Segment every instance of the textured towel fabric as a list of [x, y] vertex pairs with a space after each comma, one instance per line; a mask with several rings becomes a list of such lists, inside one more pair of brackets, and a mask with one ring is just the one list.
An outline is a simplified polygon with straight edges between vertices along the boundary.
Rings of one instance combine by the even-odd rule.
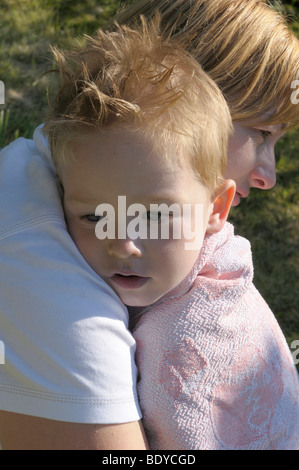
[[134, 330], [134, 336], [137, 342], [137, 363], [140, 375], [138, 386], [141, 407], [144, 414], [144, 422], [151, 449], [299, 449], [299, 379], [291, 354], [282, 332], [272, 312], [252, 283], [253, 273], [250, 245], [247, 240], [234, 235], [232, 226], [227, 223], [222, 231], [206, 238], [199, 258], [191, 273], [180, 285], [149, 308], [140, 316]]

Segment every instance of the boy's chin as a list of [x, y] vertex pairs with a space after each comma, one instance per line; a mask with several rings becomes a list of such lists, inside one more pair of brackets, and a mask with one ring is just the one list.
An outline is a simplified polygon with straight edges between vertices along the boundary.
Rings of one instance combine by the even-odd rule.
[[122, 299], [121, 297], [122, 302], [125, 304], [128, 309], [143, 309], [148, 306], [151, 305], [157, 301], [160, 297], [160, 296], [156, 298], [155, 297], [143, 298], [138, 298], [136, 295], [136, 298], [132, 299]]
[[146, 302], [139, 299], [133, 300], [132, 301], [127, 299], [121, 299], [122, 301], [128, 309], [139, 309], [137, 308], [143, 309], [147, 306], [155, 302]]

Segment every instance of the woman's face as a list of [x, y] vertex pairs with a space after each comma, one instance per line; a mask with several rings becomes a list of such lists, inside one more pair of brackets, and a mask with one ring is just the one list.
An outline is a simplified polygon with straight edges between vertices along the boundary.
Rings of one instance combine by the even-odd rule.
[[283, 125], [258, 125], [255, 127], [246, 127], [236, 122], [234, 124], [234, 132], [229, 141], [228, 150], [228, 162], [225, 177], [236, 181], [236, 194], [233, 203], [236, 207], [240, 202], [241, 198], [246, 198], [249, 194], [251, 187], [262, 189], [271, 189], [275, 184], [276, 180], [274, 147], [279, 138], [285, 133]]

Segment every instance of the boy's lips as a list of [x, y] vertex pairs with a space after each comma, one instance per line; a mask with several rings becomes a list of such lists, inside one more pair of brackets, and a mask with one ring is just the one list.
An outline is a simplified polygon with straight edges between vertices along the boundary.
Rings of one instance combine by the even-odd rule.
[[110, 277], [110, 280], [118, 286], [124, 289], [137, 289], [143, 286], [150, 278], [137, 275], [138, 274], [127, 274], [115, 273], [114, 275]]

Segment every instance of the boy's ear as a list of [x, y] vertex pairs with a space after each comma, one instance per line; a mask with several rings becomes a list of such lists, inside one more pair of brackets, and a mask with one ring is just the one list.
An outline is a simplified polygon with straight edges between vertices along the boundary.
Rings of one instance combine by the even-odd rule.
[[232, 180], [225, 180], [225, 182], [220, 184], [213, 193], [212, 198], [212, 210], [208, 220], [207, 233], [212, 234], [220, 231], [223, 227], [227, 219], [235, 194], [236, 188], [236, 183]]

